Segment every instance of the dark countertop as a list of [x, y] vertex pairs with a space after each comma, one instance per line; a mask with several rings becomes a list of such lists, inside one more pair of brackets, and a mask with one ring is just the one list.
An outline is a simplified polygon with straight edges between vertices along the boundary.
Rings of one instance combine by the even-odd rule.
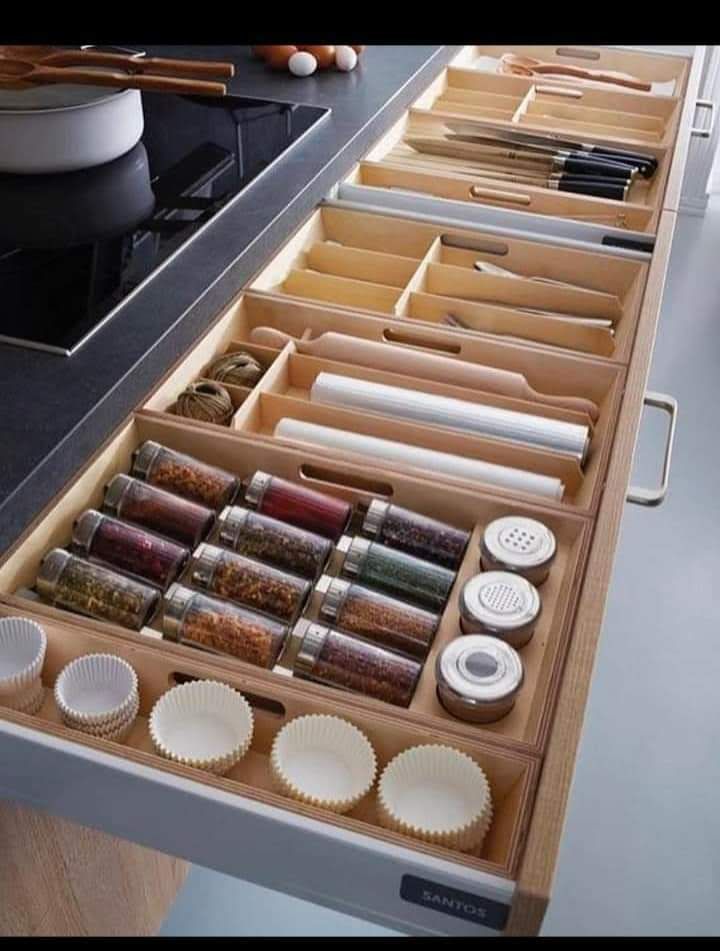
[[459, 47], [411, 46], [369, 46], [355, 71], [348, 74], [326, 72], [301, 80], [284, 73], [273, 72], [251, 56], [248, 47], [165, 47], [147, 47], [156, 54], [232, 60], [236, 65], [236, 77], [228, 85], [232, 93], [331, 107], [333, 114], [220, 215], [74, 355], [68, 358], [0, 344], [0, 403], [2, 407], [0, 481], [0, 551], [6, 549], [186, 350], [201, 336], [223, 308], [291, 235], [332, 187], [405, 110], [456, 53]]

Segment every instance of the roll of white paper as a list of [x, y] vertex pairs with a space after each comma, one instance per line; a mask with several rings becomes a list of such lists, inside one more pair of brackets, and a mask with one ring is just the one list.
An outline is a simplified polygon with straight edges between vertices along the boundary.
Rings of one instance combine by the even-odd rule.
[[469, 458], [290, 418], [283, 418], [275, 425], [274, 437], [356, 453], [378, 460], [393, 463], [395, 468], [409, 466], [447, 475], [468, 481], [481, 483], [558, 500], [562, 499], [565, 485], [557, 478]]
[[574, 456], [583, 464], [589, 442], [589, 430], [587, 426], [495, 407], [406, 388], [398, 387], [325, 372], [320, 372], [309, 391], [312, 402], [362, 409], [383, 415], [407, 419], [539, 447]]

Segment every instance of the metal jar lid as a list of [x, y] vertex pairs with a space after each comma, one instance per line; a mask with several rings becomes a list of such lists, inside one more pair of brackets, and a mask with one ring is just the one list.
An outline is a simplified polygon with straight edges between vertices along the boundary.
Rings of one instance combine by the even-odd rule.
[[337, 547], [338, 551], [345, 554], [341, 570], [343, 574], [353, 577], [358, 576], [361, 570], [364, 561], [369, 551], [371, 543], [369, 540], [359, 536], [352, 537], [345, 535], [337, 542]]
[[489, 570], [496, 569], [514, 572], [523, 576], [536, 585], [541, 584], [547, 577], [555, 557], [557, 548], [555, 534], [545, 525], [535, 519], [512, 515], [493, 520], [485, 529], [481, 543], [481, 562], [483, 567]]
[[[293, 672], [300, 675], [311, 675], [318, 659], [326, 638], [330, 632], [330, 628], [306, 618], [302, 618], [296, 622], [291, 632], [290, 639], [297, 648], [294, 661]], [[293, 650], [293, 644], [288, 644], [288, 650]]]
[[524, 679], [522, 660], [516, 650], [508, 644], [496, 638], [484, 635], [471, 635], [466, 637], [459, 637], [448, 644], [438, 656], [436, 663], [437, 692], [440, 702], [452, 714], [461, 719], [476, 722], [492, 722], [506, 715], [511, 710]]
[[235, 548], [237, 544], [239, 536], [250, 514], [250, 510], [237, 506], [225, 506], [218, 517], [218, 528], [219, 532], [218, 537], [221, 544], [227, 547]]
[[461, 629], [466, 634], [484, 634], [496, 636], [517, 647], [521, 647], [529, 641], [541, 611], [541, 601], [537, 589], [523, 577], [508, 572], [490, 571], [473, 576], [465, 584], [460, 594], [459, 603]]
[[104, 512], [114, 516], [119, 517], [122, 501], [126, 493], [134, 481], [131, 477], [123, 473], [114, 476], [112, 480], [107, 485], [105, 489], [105, 494], [102, 507]]
[[204, 589], [210, 589], [218, 563], [223, 554], [223, 550], [215, 546], [202, 542], [194, 551], [188, 570], [188, 583]]
[[133, 452], [131, 474], [135, 477], [147, 481], [156, 458], [159, 453], [163, 448], [159, 443], [151, 440], [147, 440]]
[[94, 509], [88, 509], [79, 516], [73, 524], [72, 533], [72, 547], [74, 552], [89, 555], [95, 533], [106, 516]]
[[262, 503], [263, 497], [273, 478], [271, 474], [258, 470], [251, 478], [245, 490], [244, 498], [245, 504], [254, 509], [259, 509]]
[[369, 505], [364, 518], [361, 529], [362, 533], [373, 539], [378, 537], [390, 507], [390, 503], [379, 499], [373, 499]]
[[192, 600], [197, 596], [197, 592], [190, 589], [179, 583], [173, 583], [165, 595], [162, 626], [163, 630], [163, 636], [176, 641], [180, 641], [185, 613]]
[[351, 586], [351, 582], [327, 575], [322, 575], [315, 587], [316, 591], [324, 595], [319, 611], [320, 615], [325, 619], [332, 622], [336, 621], [344, 601]]
[[55, 548], [48, 552], [42, 559], [36, 580], [35, 586], [38, 593], [42, 597], [50, 601], [54, 600], [55, 589], [66, 566], [72, 557], [70, 553], [60, 548]]

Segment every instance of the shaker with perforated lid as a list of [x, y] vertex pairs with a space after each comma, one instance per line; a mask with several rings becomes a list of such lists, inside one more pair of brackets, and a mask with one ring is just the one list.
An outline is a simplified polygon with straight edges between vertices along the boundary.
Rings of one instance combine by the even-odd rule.
[[511, 711], [523, 683], [524, 673], [522, 661], [515, 649], [503, 641], [485, 634], [457, 638], [449, 643], [437, 657], [436, 666], [437, 694], [440, 702], [454, 717], [473, 722], [486, 723], [501, 719]]
[[495, 636], [518, 648], [528, 643], [532, 636], [541, 611], [541, 601], [537, 589], [523, 577], [508, 572], [490, 571], [473, 576], [463, 586], [459, 599], [460, 625], [464, 634], [481, 634]]
[[554, 533], [540, 521], [522, 516], [512, 515], [496, 519], [486, 526], [481, 542], [481, 566], [486, 570], [501, 570], [515, 573], [525, 578], [537, 586], [541, 585], [547, 578], [556, 555], [557, 546]]

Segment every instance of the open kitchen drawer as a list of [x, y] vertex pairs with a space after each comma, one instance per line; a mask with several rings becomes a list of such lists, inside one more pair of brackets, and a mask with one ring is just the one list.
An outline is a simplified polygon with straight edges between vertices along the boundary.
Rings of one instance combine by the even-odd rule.
[[[49, 649], [44, 675], [48, 688], [65, 661], [86, 651], [110, 649], [128, 658], [141, 675], [141, 716], [127, 744], [115, 744], [71, 732], [58, 721], [51, 695], [35, 718], [0, 708], [1, 793], [145, 845], [405, 931], [420, 934], [537, 934], [550, 896], [572, 775], [637, 437], [676, 216], [670, 210], [660, 213], [653, 252], [582, 248], [588, 233], [549, 237], [555, 218], [544, 215], [545, 235], [528, 237], [516, 211], [482, 209], [478, 230], [447, 209], [455, 203], [400, 194], [411, 214], [431, 215], [431, 221], [405, 220], [398, 214], [357, 214], [347, 207], [322, 207], [281, 250], [254, 283], [258, 290], [241, 294], [190, 353], [183, 356], [138, 412], [110, 438], [0, 561], [0, 613], [33, 616], [48, 629]], [[28, 593], [45, 551], [68, 542], [73, 521], [84, 508], [98, 505], [109, 476], [128, 469], [132, 450], [149, 438], [246, 476], [260, 468], [355, 502], [381, 496], [471, 530], [470, 544], [415, 696], [407, 709], [297, 679], [280, 667], [267, 671], [231, 658], [164, 641], [155, 622], [138, 634], [51, 608]], [[279, 407], [310, 412], [302, 394], [315, 360], [292, 343], [256, 344], [250, 334], [258, 327], [274, 328], [304, 341], [331, 330], [521, 372], [541, 392], [593, 398], [601, 411], [593, 433], [599, 458], [561, 506], [410, 471], [285, 443], [269, 435]], [[339, 713], [368, 732], [382, 765], [400, 748], [434, 739], [467, 751], [487, 770], [497, 807], [492, 831], [477, 854], [462, 854], [389, 833], [376, 825], [372, 798], [343, 818], [280, 797], [268, 786], [267, 751], [273, 735], [286, 717], [310, 711]], [[528, 673], [515, 710], [504, 720], [481, 726], [455, 720], [437, 703], [432, 678], [433, 656], [457, 631], [457, 587], [477, 569], [478, 536], [487, 520], [510, 511], [533, 515], [548, 524], [558, 536], [559, 556], [541, 593], [544, 603], [541, 627], [522, 651]], [[158, 759], [147, 744], [146, 715], [162, 690], [187, 677], [215, 677], [245, 692], [253, 705], [259, 727], [249, 756], [222, 780]], [[449, 296], [450, 305], [473, 329], [438, 326], [445, 302], [436, 282], [450, 278], [454, 290], [475, 276], [473, 260], [498, 261], [525, 275], [579, 282], [580, 275], [598, 295], [615, 294], [619, 304], [614, 353], [603, 355], [552, 328], [534, 329], [532, 339], [501, 339], [530, 314], [517, 310], [518, 298], [488, 305]], [[236, 342], [252, 352], [266, 369], [256, 388], [232, 393], [236, 414], [229, 429], [174, 417], [177, 392]], [[291, 271], [311, 271], [347, 283], [324, 296], [287, 290]], [[669, 183], [684, 134], [695, 65], [678, 80], [687, 95], [682, 105]], [[449, 230], [489, 244], [470, 249], [440, 240]], [[602, 60], [604, 66], [638, 72], [624, 61]], [[663, 494], [635, 490], [632, 496], [658, 502]], [[431, 438], [404, 427], [407, 440]], [[486, 441], [483, 451], [509, 451]]]

